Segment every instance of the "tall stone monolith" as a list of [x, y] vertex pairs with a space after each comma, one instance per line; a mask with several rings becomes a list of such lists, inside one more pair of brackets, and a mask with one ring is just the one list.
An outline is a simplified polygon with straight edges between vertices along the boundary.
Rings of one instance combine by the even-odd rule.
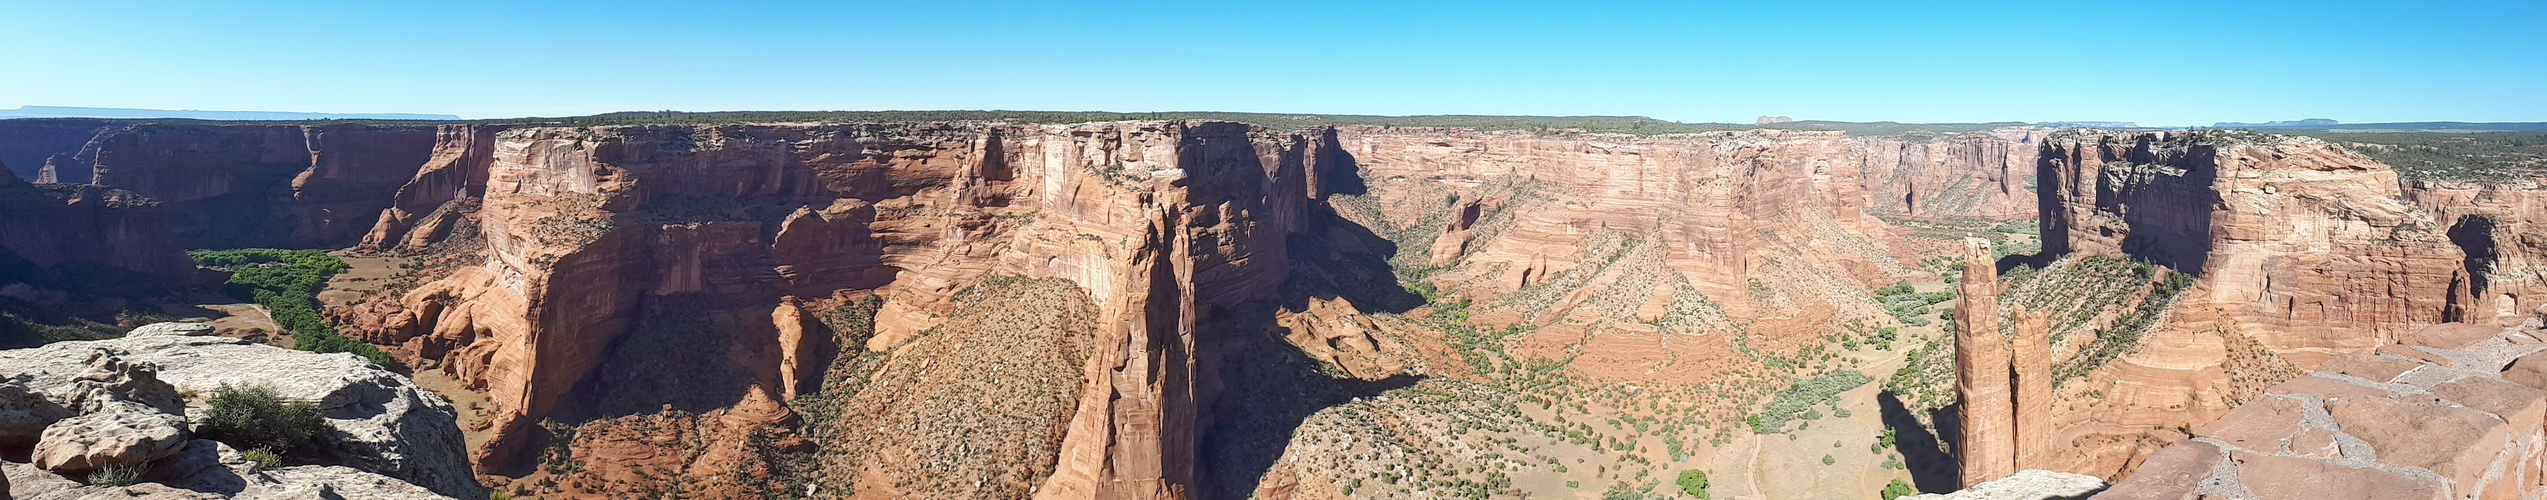
[[1989, 241], [1968, 237], [1960, 286], [1961, 302], [1957, 307], [1955, 325], [1956, 385], [1961, 404], [1959, 416], [1963, 430], [1955, 450], [1959, 460], [1961, 485], [1966, 488], [2015, 473], [2015, 423], [2010, 375], [2011, 363], [2007, 340], [2000, 334], [1996, 304], [1997, 278]]
[[2015, 456], [2017, 469], [2052, 469], [2053, 378], [2048, 316], [2042, 311], [2030, 311], [2021, 305], [2013, 307], [2012, 353], [2015, 419]]

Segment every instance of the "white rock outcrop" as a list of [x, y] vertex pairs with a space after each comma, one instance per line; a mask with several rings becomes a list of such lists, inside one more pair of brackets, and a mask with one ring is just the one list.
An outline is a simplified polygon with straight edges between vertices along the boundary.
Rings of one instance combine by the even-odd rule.
[[[179, 394], [210, 394], [225, 386], [263, 386], [287, 401], [313, 403], [337, 432], [320, 442], [325, 461], [344, 465], [344, 471], [370, 471], [446, 495], [465, 498], [485, 497], [487, 491], [476, 482], [457, 424], [457, 413], [443, 398], [417, 387], [411, 380], [352, 354], [304, 352], [211, 335], [211, 329], [199, 325], [162, 323], [137, 328], [121, 339], [56, 343], [34, 348], [0, 351], [0, 446], [9, 444], [29, 421], [55, 426], [92, 421], [144, 423], [139, 415], [200, 416], [205, 408], [189, 408]], [[65, 474], [119, 464], [133, 452], [106, 453], [68, 445], [74, 442], [131, 443], [161, 460], [187, 445], [180, 425], [178, 435], [122, 433], [65, 432], [61, 436], [63, 458], [47, 462], [42, 451], [56, 439], [49, 427], [37, 444], [38, 466]], [[79, 467], [62, 467], [72, 455], [111, 458], [102, 464], [93, 459]], [[325, 475], [319, 472], [300, 472], [304, 476]], [[175, 458], [155, 462], [156, 469]]]
[[2089, 498], [2107, 487], [2101, 479], [2083, 475], [2034, 469], [2027, 469], [2003, 478], [1978, 484], [1952, 493], [1930, 494], [1903, 497], [1904, 500], [2076, 500]]
[[123, 487], [89, 486], [42, 469], [23, 464], [0, 462], [0, 471], [7, 474], [10, 497], [25, 500], [124, 499], [209, 499], [292, 500], [319, 499], [440, 500], [452, 498], [394, 478], [338, 466], [297, 466], [264, 470], [226, 445], [207, 440], [188, 441], [179, 454], [157, 462], [143, 478], [147, 482]]

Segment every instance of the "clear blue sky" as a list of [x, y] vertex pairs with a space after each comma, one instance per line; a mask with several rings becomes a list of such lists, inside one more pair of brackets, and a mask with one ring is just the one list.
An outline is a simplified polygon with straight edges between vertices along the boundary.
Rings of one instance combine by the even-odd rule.
[[1641, 115], [1680, 121], [1748, 122], [1759, 114], [1856, 121], [2118, 120], [2161, 126], [2323, 117], [2347, 121], [2547, 121], [2547, 1], [2209, 2], [1798, 2], [1334, 2], [1303, 0], [1090, 3], [730, 1], [497, 2], [449, 1], [205, 2], [0, 0], [0, 107], [47, 105], [223, 110], [450, 113], [472, 118], [569, 115], [624, 110], [797, 110], [996, 109], [1143, 111], [1203, 110], [1355, 114]]

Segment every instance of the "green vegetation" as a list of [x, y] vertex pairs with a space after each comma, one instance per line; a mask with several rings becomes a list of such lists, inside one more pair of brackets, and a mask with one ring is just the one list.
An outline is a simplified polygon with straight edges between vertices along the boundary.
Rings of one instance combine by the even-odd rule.
[[224, 286], [225, 292], [237, 298], [254, 301], [266, 307], [278, 326], [295, 333], [295, 349], [323, 353], [353, 353], [378, 364], [396, 369], [404, 369], [395, 359], [371, 345], [339, 335], [319, 314], [315, 296], [330, 277], [349, 268], [342, 260], [320, 251], [312, 250], [240, 249], [236, 250], [188, 252], [199, 266], [230, 271], [235, 274]]
[[115, 487], [130, 486], [139, 483], [150, 468], [146, 465], [111, 465], [91, 473], [87, 478], [87, 484], [94, 486]]
[[1689, 496], [1702, 500], [1710, 498], [1708, 490], [1709, 482], [1707, 474], [1700, 470], [1687, 470], [1680, 473], [1675, 482]]
[[1918, 293], [1910, 284], [1905, 282], [1876, 290], [1877, 302], [1898, 321], [1906, 325], [1915, 326], [1925, 326], [1930, 324], [1929, 318], [1932, 305], [1955, 299], [1955, 292]]
[[334, 430], [314, 404], [306, 402], [285, 403], [270, 388], [254, 386], [243, 387], [225, 385], [215, 390], [209, 401], [209, 409], [193, 431], [199, 436], [229, 444], [236, 448], [267, 451], [276, 455], [288, 455], [311, 451], [314, 443], [332, 434]]
[[1807, 420], [1818, 419], [1821, 415], [1814, 408], [1821, 405], [1830, 405], [1836, 408], [1839, 393], [1867, 384], [1871, 380], [1862, 373], [1854, 370], [1841, 370], [1798, 382], [1775, 394], [1769, 404], [1749, 422], [1757, 434], [1779, 433], [1788, 421], [1801, 417]]
[[2489, 183], [2519, 182], [2528, 179], [2530, 174], [2547, 173], [2547, 132], [2408, 132], [2396, 131], [2362, 132], [2312, 130], [2306, 131], [2288, 130], [2274, 133], [2317, 138], [2335, 143], [2392, 167], [2403, 177], [2412, 180], [2432, 180]]
[[1833, 455], [1825, 454], [1821, 459], [1822, 463], [1827, 466], [1834, 465], [1836, 461]]
[[282, 460], [280, 455], [271, 450], [263, 448], [256, 448], [242, 453], [242, 458], [247, 461], [258, 464], [265, 470], [272, 470], [282, 467]]
[[2082, 348], [2079, 354], [2054, 367], [2054, 382], [2059, 385], [2084, 376], [2108, 362], [2137, 348], [2142, 335], [2159, 320], [2174, 303], [2174, 298], [2194, 283], [2192, 276], [2181, 273], [2168, 273], [2153, 289], [2150, 296], [2139, 304], [2131, 313], [2120, 318], [2112, 325], [2096, 332], [2095, 340]]
[[1920, 494], [1913, 486], [1906, 481], [1900, 478], [1895, 478], [1878, 494], [1882, 500], [1894, 500], [1903, 497], [1916, 495]]

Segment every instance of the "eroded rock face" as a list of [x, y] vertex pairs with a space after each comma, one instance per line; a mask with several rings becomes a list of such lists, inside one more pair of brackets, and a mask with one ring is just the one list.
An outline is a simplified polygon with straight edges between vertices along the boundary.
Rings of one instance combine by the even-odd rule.
[[1378, 326], [1345, 301], [1336, 299], [1311, 299], [1306, 310], [1298, 312], [1286, 311], [1277, 313], [1276, 324], [1288, 331], [1284, 338], [1314, 359], [1333, 367], [1350, 377], [1366, 381], [1376, 381], [1407, 374], [1407, 368], [1398, 354], [1409, 350], [1392, 339], [1386, 338]]
[[2224, 131], [2146, 133], [2075, 131], [2048, 136], [2037, 168], [2044, 199], [2044, 251], [2052, 254], [2130, 255], [2201, 276], [2209, 291], [2195, 307], [2220, 308], [2247, 335], [2304, 370], [2335, 356], [2367, 351], [2423, 326], [2463, 318], [2470, 301], [2463, 252], [2446, 238], [2444, 226], [2402, 198], [2394, 171], [2366, 157], [2314, 139]]
[[284, 399], [317, 404], [337, 432], [321, 449], [332, 461], [394, 477], [456, 496], [476, 496], [485, 493], [471, 474], [456, 423], [456, 412], [441, 398], [416, 387], [411, 381], [351, 354], [318, 354], [279, 348], [226, 337], [202, 336], [208, 329], [161, 324], [136, 329], [137, 335], [111, 340], [54, 343], [37, 348], [0, 351], [0, 376], [43, 396], [51, 403], [87, 416], [52, 423], [64, 440], [56, 447], [53, 427], [37, 445], [38, 465], [55, 470], [82, 471], [108, 464], [136, 464], [176, 453], [184, 444], [183, 425], [186, 408], [181, 392], [209, 394], [225, 386], [266, 386]]
[[1962, 484], [1968, 489], [2016, 473], [2018, 420], [2012, 377], [2012, 358], [2008, 339], [2000, 333], [1996, 300], [1998, 281], [1987, 240], [1967, 240], [1962, 279], [1959, 284], [1963, 301], [1957, 306], [1954, 345], [1956, 388], [1961, 404], [1960, 413], [1963, 430], [1955, 446]]
[[[436, 137], [430, 128], [351, 125], [295, 126], [135, 123], [65, 120], [48, 123], [13, 123], [0, 130], [0, 156], [27, 169], [41, 164], [45, 182], [96, 184], [134, 192], [168, 205], [167, 225], [184, 246], [206, 248], [342, 246], [362, 236], [394, 193], [424, 163]], [[88, 138], [74, 142], [67, 137], [84, 133]]]
[[1929, 217], [1975, 217], [1998, 220], [2023, 220], [2036, 218], [2037, 202], [2030, 182], [2039, 148], [2034, 144], [2053, 129], [2040, 127], [2011, 127], [1976, 133], [1864, 137], [1852, 139], [1867, 185], [1867, 207], [1870, 212]]
[[[2354, 355], [2325, 363], [2331, 369], [2277, 385], [2261, 397], [2193, 430], [2192, 440], [2166, 447], [2099, 499], [2189, 499], [2207, 495], [2232, 498], [2516, 498], [2547, 493], [2547, 451], [2547, 390], [2506, 380], [2499, 370], [2547, 350], [2533, 327], [2495, 328], [2496, 334], [2473, 343], [2454, 337], [2447, 327], [2434, 329], [2430, 343], [2419, 334], [2393, 349]], [[2457, 348], [2430, 347], [2434, 343], [2462, 346]]]
[[[133, 192], [91, 185], [30, 184], [13, 177], [0, 179], [0, 219], [0, 250], [39, 267], [81, 274], [61, 279], [122, 280], [152, 282], [160, 286], [187, 286], [203, 281], [168, 225], [169, 211], [161, 203]], [[104, 268], [102, 272], [83, 268]]]
[[576, 128], [445, 129], [433, 162], [418, 173], [368, 240], [381, 247], [414, 243], [432, 217], [413, 215], [479, 192], [485, 262], [393, 299], [336, 311], [349, 333], [439, 366], [493, 396], [497, 433], [478, 463], [497, 469], [517, 462], [529, 424], [551, 413], [629, 330], [647, 328], [643, 308], [705, 295], [710, 316], [758, 319], [739, 328], [730, 359], [750, 384], [784, 396], [816, 364], [804, 338], [803, 315], [778, 326], [782, 296], [821, 297], [843, 290], [870, 290], [885, 299], [870, 348], [888, 351], [947, 318], [953, 294], [994, 274], [1070, 280], [1097, 305], [1098, 344], [1087, 370], [1058, 466], [1042, 493], [1175, 496], [1192, 485], [1192, 455], [1206, 383], [1195, 369], [1196, 326], [1215, 308], [1267, 297], [1286, 271], [1283, 240], [1300, 216], [1311, 171], [1333, 147], [1322, 131], [1285, 135], [1222, 122], [1128, 122], [1055, 126], [971, 124], [660, 126]]

